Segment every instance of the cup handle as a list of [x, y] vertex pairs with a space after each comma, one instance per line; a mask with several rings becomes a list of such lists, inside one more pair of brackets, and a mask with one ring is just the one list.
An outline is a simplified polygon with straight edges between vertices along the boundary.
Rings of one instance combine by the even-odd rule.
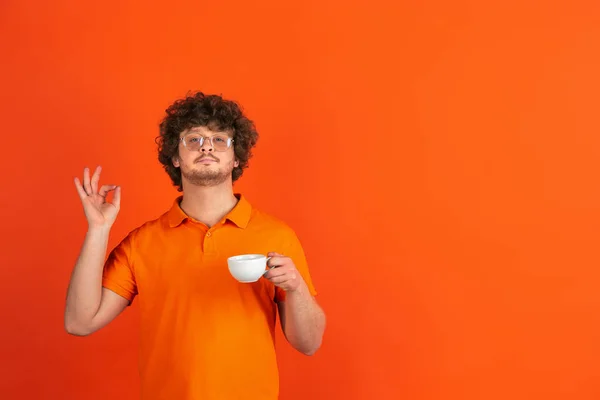
[[[264, 271], [263, 276], [269, 271], [274, 268], [276, 267], [274, 266], [268, 266], [267, 264], [267, 269]], [[267, 262], [273, 257], [267, 257], [266, 259], [266, 263]]]

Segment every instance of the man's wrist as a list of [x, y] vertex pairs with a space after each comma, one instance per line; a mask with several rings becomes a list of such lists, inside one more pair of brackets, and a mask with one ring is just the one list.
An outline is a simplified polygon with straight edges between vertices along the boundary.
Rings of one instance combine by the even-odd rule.
[[298, 286], [298, 287], [292, 290], [287, 290], [287, 295], [298, 296], [296, 297], [301, 297], [305, 296], [309, 294], [309, 290], [308, 287], [304, 281], [302, 281]]

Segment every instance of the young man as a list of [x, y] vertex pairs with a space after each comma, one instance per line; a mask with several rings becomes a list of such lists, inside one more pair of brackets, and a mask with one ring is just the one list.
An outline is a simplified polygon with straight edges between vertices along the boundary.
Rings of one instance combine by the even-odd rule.
[[[140, 358], [141, 396], [143, 400], [278, 399], [279, 386], [274, 341], [277, 311], [286, 340], [300, 352], [311, 356], [320, 347], [325, 327], [325, 315], [314, 298], [315, 292], [301, 245], [293, 230], [283, 222], [254, 208], [244, 196], [233, 192], [233, 183], [242, 175], [258, 137], [254, 124], [242, 112], [236, 103], [217, 96], [198, 93], [177, 101], [169, 107], [160, 126], [159, 159], [178, 190], [184, 192], [162, 216], [133, 230], [106, 256], [109, 233], [120, 209], [121, 187], [113, 185], [100, 185], [100, 166], [91, 175], [89, 169], [84, 169], [83, 182], [74, 178], [88, 224], [88, 230], [69, 284], [65, 313], [65, 328], [72, 335], [88, 335], [107, 325], [138, 297], [141, 314]], [[255, 283], [240, 283], [230, 275], [227, 264], [227, 257], [250, 253], [264, 254], [271, 257], [267, 263], [271, 269]], [[111, 204], [105, 200], [111, 190], [115, 193]]]

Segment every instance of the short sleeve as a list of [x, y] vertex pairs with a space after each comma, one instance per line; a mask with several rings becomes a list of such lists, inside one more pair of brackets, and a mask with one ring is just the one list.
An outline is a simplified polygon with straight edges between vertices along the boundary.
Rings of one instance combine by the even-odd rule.
[[[307, 285], [308, 288], [311, 295], [315, 296], [317, 292], [313, 284], [304, 250], [296, 234], [292, 231], [288, 239], [286, 249], [283, 255], [291, 258], [296, 268], [301, 275]], [[275, 300], [278, 302], [285, 301], [285, 291], [277, 287], [275, 289]]]
[[108, 289], [127, 299], [131, 303], [137, 294], [137, 287], [132, 262], [133, 245], [132, 244], [132, 234], [129, 234], [126, 238], [121, 241], [110, 253], [105, 263], [103, 273], [103, 287]]

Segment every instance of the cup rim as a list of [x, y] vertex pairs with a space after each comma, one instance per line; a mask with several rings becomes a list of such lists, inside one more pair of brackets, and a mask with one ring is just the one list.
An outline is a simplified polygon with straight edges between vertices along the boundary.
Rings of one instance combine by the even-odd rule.
[[247, 261], [251, 261], [262, 258], [266, 258], [266, 256], [262, 254], [254, 253], [249, 253], [247, 254], [241, 254], [233, 256], [228, 257], [229, 262], [230, 261], [240, 261], [238, 260], [246, 259]]

